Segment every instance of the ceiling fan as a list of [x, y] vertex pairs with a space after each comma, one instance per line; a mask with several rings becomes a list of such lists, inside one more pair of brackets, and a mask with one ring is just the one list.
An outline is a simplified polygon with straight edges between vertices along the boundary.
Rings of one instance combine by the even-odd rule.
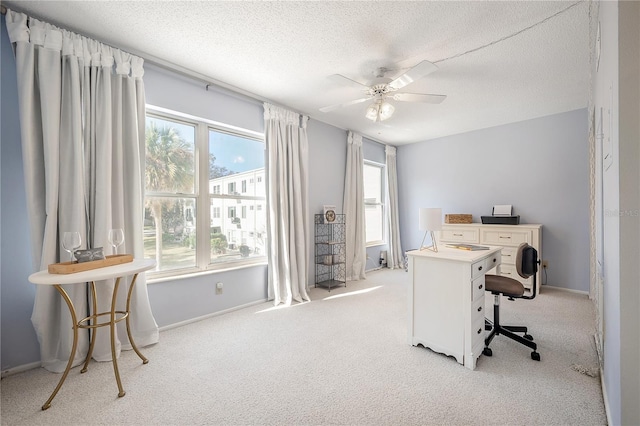
[[388, 100], [437, 104], [441, 103], [446, 99], [445, 95], [398, 92], [398, 90], [437, 70], [437, 66], [428, 61], [424, 60], [393, 80], [384, 77], [389, 69], [382, 67], [377, 69], [375, 73], [376, 79], [370, 87], [336, 73], [329, 78], [339, 83], [356, 87], [364, 92], [364, 97], [343, 103], [319, 108], [323, 112], [328, 112], [340, 108], [364, 102], [373, 99], [374, 101], [367, 109], [365, 117], [375, 122], [383, 121], [391, 117], [395, 108]]

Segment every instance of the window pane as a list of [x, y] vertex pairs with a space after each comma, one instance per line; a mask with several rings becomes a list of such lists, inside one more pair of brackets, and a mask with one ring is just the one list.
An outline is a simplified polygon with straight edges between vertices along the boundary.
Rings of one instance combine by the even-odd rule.
[[[210, 229], [211, 263], [243, 260], [251, 257], [264, 256], [266, 252], [266, 217], [263, 210], [253, 207], [265, 201], [244, 199], [240, 200], [225, 198], [215, 198], [211, 197], [211, 211], [223, 212], [222, 217], [216, 217], [212, 214]], [[242, 214], [238, 215], [239, 210]]]
[[146, 146], [145, 187], [148, 192], [182, 193], [193, 194], [195, 181], [194, 171], [195, 167], [195, 130], [194, 126], [155, 117], [147, 116], [145, 138]]
[[[234, 195], [242, 191], [242, 195], [264, 197], [265, 195], [262, 179], [264, 175], [264, 142], [210, 130], [209, 135], [209, 193], [214, 194], [216, 190], [215, 186], [220, 186], [225, 195]], [[256, 174], [259, 170], [259, 181], [256, 185]], [[230, 178], [231, 175], [237, 175]], [[247, 180], [250, 182], [242, 182]]]
[[155, 258], [158, 265], [156, 270], [163, 271], [196, 266], [196, 202], [194, 198], [175, 198], [145, 197], [144, 235], [144, 254], [146, 258]]
[[381, 203], [382, 185], [382, 168], [380, 167], [365, 164], [363, 169], [364, 185], [364, 192], [365, 202], [370, 203]]
[[365, 226], [366, 242], [374, 242], [383, 241], [384, 234], [383, 233], [383, 205], [365, 205]]
[[369, 164], [365, 163], [363, 168], [364, 188], [365, 226], [366, 243], [376, 243], [384, 241], [384, 205], [381, 201], [384, 199], [383, 188], [383, 177], [384, 167], [376, 164]]
[[261, 206], [265, 203], [264, 166], [264, 142], [210, 130], [209, 135], [209, 185], [211, 220], [210, 225], [211, 263], [219, 263], [233, 261], [240, 261], [253, 257], [266, 256], [266, 215]]

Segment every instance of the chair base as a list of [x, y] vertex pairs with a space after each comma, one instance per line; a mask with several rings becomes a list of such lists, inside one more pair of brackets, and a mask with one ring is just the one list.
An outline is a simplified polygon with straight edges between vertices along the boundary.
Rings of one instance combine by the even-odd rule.
[[[482, 353], [486, 356], [492, 356], [492, 351], [489, 347], [490, 343], [496, 335], [502, 335], [530, 348], [534, 350], [531, 354], [532, 360], [540, 361], [540, 356], [537, 350], [537, 344], [533, 341], [533, 337], [528, 334], [528, 328], [524, 326], [518, 326], [500, 325], [500, 319], [499, 310], [500, 294], [494, 294], [494, 322], [485, 319], [485, 330], [491, 330], [489, 334], [485, 339], [485, 348]], [[523, 333], [523, 337], [519, 335], [515, 333]]]

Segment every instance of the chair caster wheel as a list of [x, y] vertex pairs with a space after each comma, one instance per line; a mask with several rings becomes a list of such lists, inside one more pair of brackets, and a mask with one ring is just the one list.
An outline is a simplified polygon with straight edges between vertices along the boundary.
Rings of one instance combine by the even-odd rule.
[[533, 341], [533, 336], [529, 335], [530, 334], [525, 334], [523, 337], [528, 340]]
[[483, 350], [483, 355], [488, 356], [488, 357], [492, 356], [492, 349], [491, 349], [487, 347], [486, 346]]
[[540, 361], [540, 354], [534, 351], [534, 352], [531, 353], [531, 356], [532, 360]]

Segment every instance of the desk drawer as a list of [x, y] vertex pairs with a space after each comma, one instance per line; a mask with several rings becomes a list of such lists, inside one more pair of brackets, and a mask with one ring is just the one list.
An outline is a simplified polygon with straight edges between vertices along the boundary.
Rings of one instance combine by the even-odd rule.
[[478, 299], [482, 299], [484, 298], [485, 286], [485, 278], [484, 274], [472, 281], [471, 286], [472, 284], [472, 302], [474, 302], [478, 300]]
[[484, 295], [473, 302], [472, 303], [472, 309], [471, 313], [472, 323], [475, 323], [478, 319], [479, 318], [485, 318], [485, 303]]
[[483, 316], [476, 319], [473, 323], [471, 330], [471, 348], [476, 348], [484, 343], [485, 333], [485, 320], [484, 316]]
[[458, 229], [454, 230], [448, 229], [443, 229], [440, 233], [440, 241], [445, 242], [476, 243], [480, 242], [479, 241], [479, 234], [477, 229]]
[[487, 258], [481, 260], [473, 264], [472, 265], [472, 272], [471, 270], [472, 280], [486, 273], [497, 266], [501, 261], [501, 253], [495, 253], [495, 254]]
[[518, 246], [524, 242], [531, 244], [531, 233], [527, 231], [510, 231], [494, 230], [482, 229], [482, 243], [486, 244], [508, 246]]

